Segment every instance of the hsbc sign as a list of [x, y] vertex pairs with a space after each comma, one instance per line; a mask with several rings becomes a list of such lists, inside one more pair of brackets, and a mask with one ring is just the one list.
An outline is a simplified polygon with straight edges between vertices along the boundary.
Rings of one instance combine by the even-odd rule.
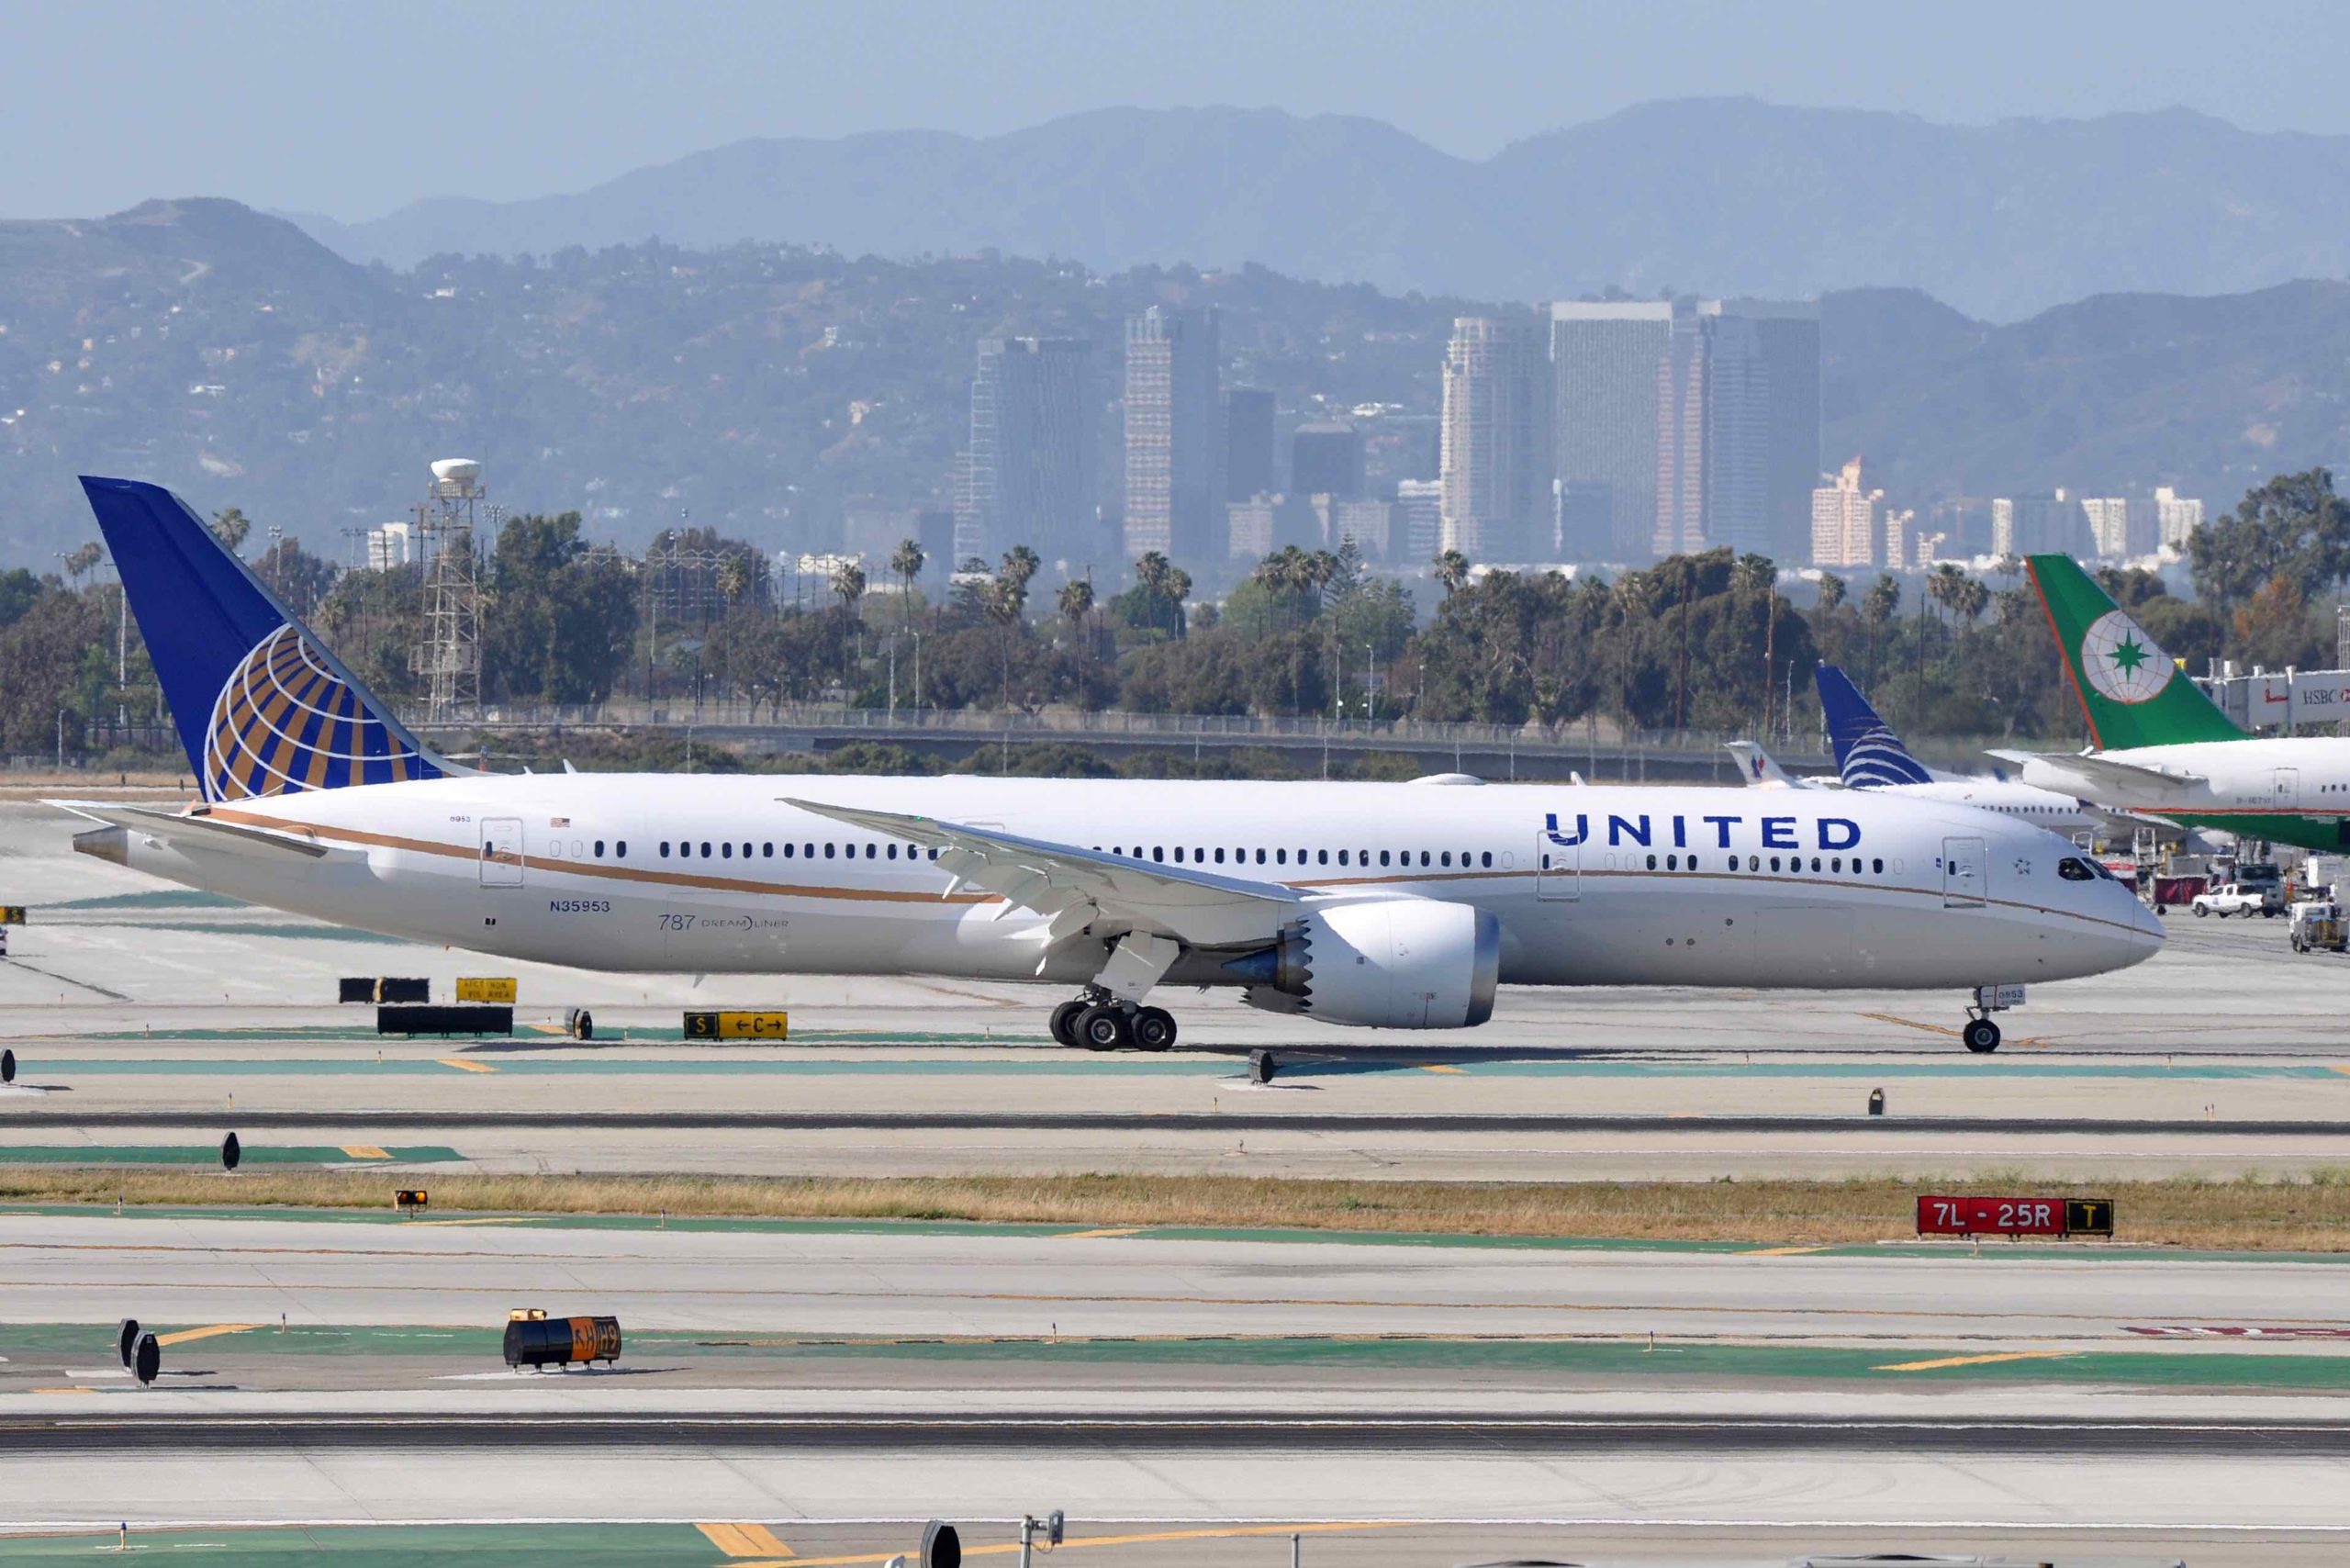
[[2350, 670], [2322, 670], [2240, 676], [2202, 683], [2212, 699], [2232, 720], [2250, 730], [2261, 731], [2350, 721]]

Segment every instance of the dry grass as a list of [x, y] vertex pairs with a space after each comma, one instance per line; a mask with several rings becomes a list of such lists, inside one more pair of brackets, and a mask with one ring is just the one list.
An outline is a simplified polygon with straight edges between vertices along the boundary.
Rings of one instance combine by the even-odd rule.
[[[1956, 1182], [1930, 1179], [1545, 1184], [1298, 1181], [1224, 1177], [1091, 1176], [833, 1179], [454, 1175], [429, 1179], [434, 1213], [667, 1214], [681, 1216], [959, 1220], [1096, 1226], [1196, 1226], [1803, 1244], [1873, 1241], [1910, 1236], [1916, 1194], [1935, 1190], [2108, 1196], [2117, 1201], [2121, 1239], [2135, 1243], [2255, 1250], [2350, 1251], [2350, 1174], [2328, 1172], [2310, 1181], [2173, 1181], [2075, 1185], [2013, 1175]], [[387, 1207], [397, 1179], [382, 1172], [205, 1172], [0, 1167], [0, 1203], [64, 1203], [315, 1207]]]

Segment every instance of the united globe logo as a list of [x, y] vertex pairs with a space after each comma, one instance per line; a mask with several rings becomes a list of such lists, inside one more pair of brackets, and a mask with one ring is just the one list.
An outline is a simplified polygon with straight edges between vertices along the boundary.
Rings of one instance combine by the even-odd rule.
[[2177, 672], [2175, 666], [2164, 650], [2126, 613], [2116, 608], [2097, 618], [2082, 638], [2080, 663], [2091, 686], [2100, 696], [2123, 704], [2143, 703], [2163, 693]]
[[218, 801], [367, 783], [436, 777], [440, 772], [376, 714], [295, 626], [287, 623], [263, 639], [229, 677], [217, 697], [207, 734], [205, 784], [208, 800]]

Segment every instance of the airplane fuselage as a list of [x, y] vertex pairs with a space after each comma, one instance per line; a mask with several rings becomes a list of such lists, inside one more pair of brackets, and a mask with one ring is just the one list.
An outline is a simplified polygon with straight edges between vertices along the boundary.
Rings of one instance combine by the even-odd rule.
[[2191, 827], [2215, 828], [2244, 838], [2324, 851], [2350, 850], [2350, 737], [2248, 737], [2098, 751], [2088, 758], [2167, 774], [2176, 781], [2165, 786], [2150, 778], [2142, 789], [2126, 779], [2069, 767], [2061, 756], [2041, 756], [2026, 765], [2026, 779], [2061, 790], [2079, 786], [2103, 802]]
[[[912, 974], [1083, 984], [1102, 964], [1098, 942], [1043, 943], [1040, 917], [991, 895], [958, 888], [926, 851], [786, 805], [782, 797], [913, 814], [1300, 890], [1321, 902], [1393, 897], [1466, 902], [1498, 917], [1505, 984], [1935, 988], [2052, 980], [2106, 971], [2153, 954], [2161, 928], [2123, 887], [2059, 868], [2072, 846], [2024, 821], [1870, 791], [1758, 793], [1742, 790], [586, 774], [454, 778], [237, 801], [203, 809], [213, 822], [295, 837], [327, 852], [315, 857], [226, 852], [132, 827], [93, 849], [159, 876], [342, 924], [508, 957], [608, 971]], [[1234, 984], [1225, 952], [1187, 952], [1165, 983]]]

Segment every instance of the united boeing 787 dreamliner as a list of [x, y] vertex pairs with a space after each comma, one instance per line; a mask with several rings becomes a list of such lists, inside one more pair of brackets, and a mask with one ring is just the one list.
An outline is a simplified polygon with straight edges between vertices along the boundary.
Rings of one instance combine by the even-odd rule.
[[1056, 1039], [1097, 1049], [1169, 1047], [1178, 1025], [1151, 996], [1176, 986], [1235, 987], [1251, 1005], [1322, 1023], [1416, 1029], [1469, 1027], [1487, 1020], [1500, 984], [1946, 989], [1970, 992], [1969, 1048], [1996, 1049], [1995, 988], [2093, 975], [2143, 961], [2161, 946], [2162, 927], [2128, 890], [2058, 836], [1990, 813], [1857, 791], [1759, 794], [1734, 789], [559, 774], [492, 777], [430, 752], [168, 491], [139, 481], [84, 479], [138, 617], [203, 794], [183, 810], [58, 801], [104, 825], [76, 837], [78, 849], [176, 881], [351, 926], [511, 957], [602, 970], [923, 975], [1032, 981], [1072, 993], [1050, 1014]]

